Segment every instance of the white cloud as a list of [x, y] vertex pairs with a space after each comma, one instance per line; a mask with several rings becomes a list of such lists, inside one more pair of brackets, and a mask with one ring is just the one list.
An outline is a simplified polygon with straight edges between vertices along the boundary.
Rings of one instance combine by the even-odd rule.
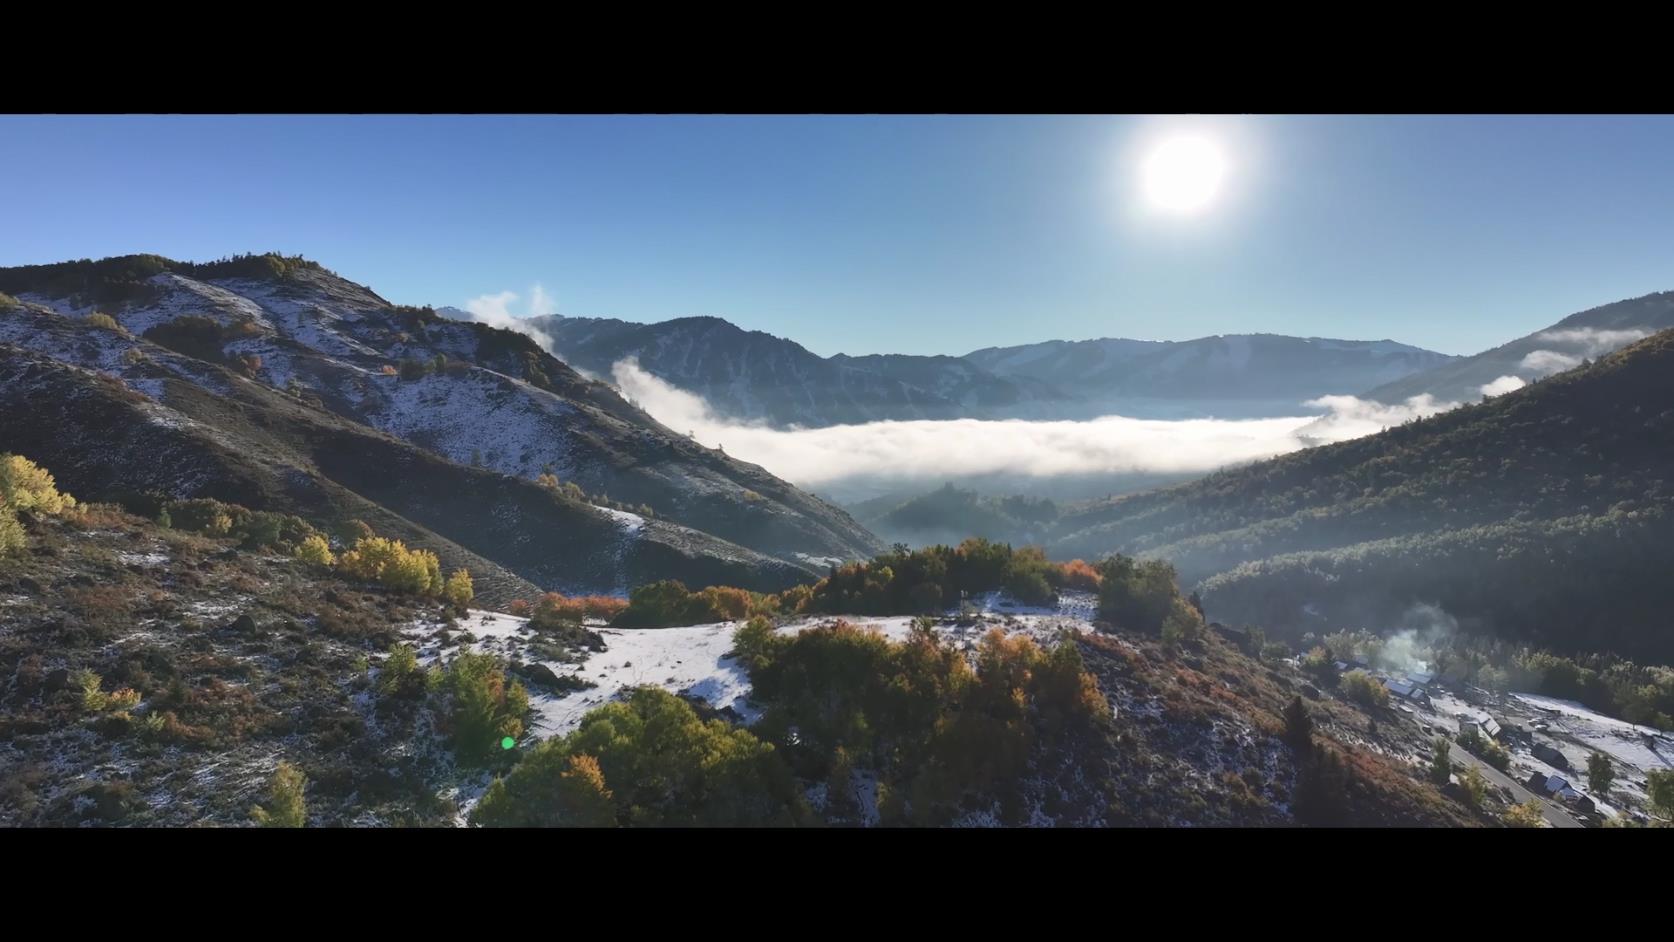
[[1199, 473], [1287, 453], [1314, 444], [1357, 437], [1417, 416], [1436, 414], [1457, 403], [1437, 403], [1429, 396], [1416, 397], [1403, 406], [1386, 406], [1347, 396], [1332, 396], [1308, 405], [1329, 410], [1329, 415], [1240, 420], [1205, 419], [1145, 420], [1113, 415], [1085, 421], [976, 420], [888, 421], [807, 429], [777, 429], [718, 416], [701, 397], [677, 388], [644, 371], [632, 357], [614, 364], [613, 379], [622, 392], [663, 424], [804, 487], [825, 487], [858, 479], [929, 482], [982, 475], [1017, 475], [1037, 478], [1130, 473], [1168, 474]]
[[1581, 346], [1583, 356], [1594, 357], [1610, 352], [1651, 335], [1654, 331], [1642, 328], [1631, 328], [1615, 330], [1607, 330], [1588, 328], [1551, 329], [1540, 334], [1538, 338], [1551, 342]]
[[1327, 414], [1299, 430], [1300, 436], [1307, 444], [1331, 443], [1365, 436], [1415, 419], [1426, 418], [1457, 407], [1460, 402], [1438, 401], [1430, 394], [1426, 393], [1406, 399], [1404, 403], [1392, 405], [1348, 395], [1326, 396], [1303, 403], [1307, 407], [1327, 410]]
[[1537, 350], [1526, 355], [1520, 363], [1520, 368], [1534, 373], [1538, 376], [1544, 376], [1574, 368], [1582, 362], [1583, 356], [1562, 353], [1550, 350]]
[[512, 307], [519, 299], [519, 294], [508, 290], [492, 294], [481, 295], [466, 302], [465, 309], [474, 321], [524, 334], [532, 338], [549, 353], [554, 352], [553, 340], [549, 335], [527, 323], [524, 318], [556, 313], [556, 301], [537, 283], [531, 288], [529, 304], [523, 314], [513, 313]]
[[1485, 399], [1517, 390], [1528, 384], [1524, 380], [1514, 375], [1502, 375], [1493, 381], [1480, 387], [1480, 391]]
[[1520, 363], [1520, 369], [1541, 377], [1575, 368], [1586, 359], [1599, 357], [1651, 335], [1655, 331], [1644, 328], [1632, 328], [1609, 330], [1586, 328], [1565, 328], [1545, 331], [1537, 335], [1537, 339], [1571, 348], [1567, 351], [1540, 349], [1527, 354]]

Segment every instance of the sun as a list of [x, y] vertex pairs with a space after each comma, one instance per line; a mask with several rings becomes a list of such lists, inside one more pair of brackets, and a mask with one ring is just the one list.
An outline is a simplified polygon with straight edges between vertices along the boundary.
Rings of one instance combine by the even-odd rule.
[[1142, 172], [1143, 189], [1148, 202], [1157, 210], [1182, 215], [1196, 214], [1206, 209], [1215, 201], [1227, 172], [1227, 164], [1222, 149], [1213, 139], [1199, 135], [1182, 135], [1162, 140], [1144, 161]]

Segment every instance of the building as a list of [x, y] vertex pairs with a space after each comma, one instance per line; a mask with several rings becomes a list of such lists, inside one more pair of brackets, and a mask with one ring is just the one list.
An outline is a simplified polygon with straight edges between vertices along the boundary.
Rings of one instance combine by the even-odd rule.
[[1406, 678], [1410, 681], [1422, 687], [1427, 687], [1434, 683], [1436, 676], [1434, 673], [1425, 671], [1413, 671], [1406, 674]]
[[1430, 701], [1422, 687], [1409, 681], [1385, 678], [1383, 682], [1391, 697], [1426, 704]]
[[1559, 751], [1549, 744], [1537, 742], [1532, 747], [1532, 753], [1538, 759], [1556, 768], [1568, 770], [1569, 766], [1567, 758]]

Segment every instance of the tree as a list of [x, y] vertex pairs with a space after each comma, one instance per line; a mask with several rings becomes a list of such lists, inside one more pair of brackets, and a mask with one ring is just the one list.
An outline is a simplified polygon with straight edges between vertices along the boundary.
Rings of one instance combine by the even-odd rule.
[[1305, 754], [1312, 749], [1312, 720], [1300, 696], [1296, 696], [1284, 710], [1285, 730], [1285, 739], [1298, 753]]
[[1665, 819], [1674, 820], [1674, 770], [1649, 770], [1646, 775], [1647, 785], [1646, 790], [1652, 812]]
[[57, 490], [54, 478], [51, 474], [28, 459], [16, 454], [0, 454], [0, 504], [9, 506], [16, 511], [27, 511], [49, 515], [58, 515], [77, 506], [74, 498]]
[[306, 825], [306, 812], [304, 798], [306, 779], [302, 772], [290, 763], [281, 760], [270, 781], [268, 802], [266, 808], [258, 807], [252, 811], [252, 817], [260, 826], [267, 827], [300, 828]]
[[1536, 800], [1510, 806], [1502, 816], [1502, 820], [1508, 827], [1519, 828], [1539, 828], [1545, 826], [1544, 818], [1539, 804]]
[[1339, 827], [1348, 824], [1348, 811], [1345, 800], [1347, 789], [1347, 774], [1339, 757], [1329, 747], [1314, 750], [1303, 762], [1297, 777], [1292, 803], [1292, 810], [1298, 822], [1311, 827]]
[[4, 557], [22, 550], [26, 543], [26, 535], [13, 510], [9, 505], [0, 504], [0, 557]]
[[453, 572], [446, 581], [443, 591], [444, 598], [456, 609], [464, 612], [474, 597], [474, 586], [470, 573], [465, 569], [461, 568]]
[[1480, 809], [1487, 790], [1487, 784], [1480, 772], [1475, 766], [1470, 766], [1460, 778], [1460, 782], [1465, 802], [1472, 809]]
[[1446, 738], [1438, 736], [1433, 741], [1433, 752], [1429, 772], [1430, 780], [1438, 785], [1445, 785], [1451, 779], [1452, 771], [1452, 766], [1449, 758], [1451, 745]]
[[308, 565], [321, 568], [330, 568], [335, 564], [336, 560], [329, 543], [324, 536], [316, 534], [306, 538], [298, 547], [295, 553], [296, 558]]
[[1365, 671], [1357, 669], [1345, 673], [1340, 680], [1341, 689], [1350, 698], [1368, 707], [1382, 707], [1388, 704], [1388, 690], [1383, 683]]
[[1587, 769], [1589, 788], [1599, 799], [1607, 799], [1613, 784], [1614, 776], [1614, 769], [1608, 756], [1601, 752], [1594, 752], [1589, 757]]

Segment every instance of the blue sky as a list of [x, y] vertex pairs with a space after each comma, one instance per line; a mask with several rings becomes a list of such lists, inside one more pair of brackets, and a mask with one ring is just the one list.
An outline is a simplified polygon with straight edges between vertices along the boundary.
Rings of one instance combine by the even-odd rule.
[[[1674, 286], [1674, 119], [1659, 117], [813, 117], [426, 117], [0, 116], [0, 265], [146, 252], [193, 260], [271, 249], [306, 255], [397, 302], [464, 305], [474, 297], [515, 291], [522, 314], [537, 283], [560, 314], [650, 320], [707, 313], [796, 340], [818, 353], [964, 353], [977, 347], [1105, 336], [1168, 340], [1242, 331], [1404, 341], [1451, 353], [1474, 353], [1589, 307]], [[1219, 199], [1196, 217], [1159, 216], [1140, 198], [1139, 164], [1157, 142], [1183, 132], [1215, 139], [1230, 167]]]

